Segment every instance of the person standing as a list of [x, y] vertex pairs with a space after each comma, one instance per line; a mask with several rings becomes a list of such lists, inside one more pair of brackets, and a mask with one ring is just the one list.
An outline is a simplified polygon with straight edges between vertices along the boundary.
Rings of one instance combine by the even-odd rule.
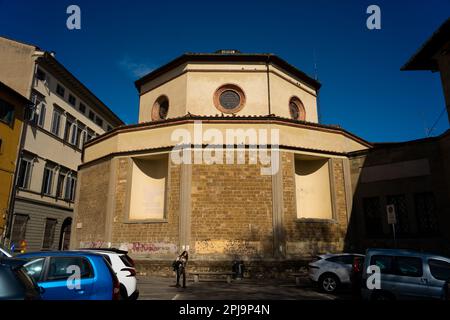
[[181, 275], [183, 278], [183, 288], [186, 288], [186, 267], [188, 259], [188, 255], [187, 251], [183, 251], [177, 258], [175, 262], [176, 266], [176, 287], [180, 287], [180, 281]]

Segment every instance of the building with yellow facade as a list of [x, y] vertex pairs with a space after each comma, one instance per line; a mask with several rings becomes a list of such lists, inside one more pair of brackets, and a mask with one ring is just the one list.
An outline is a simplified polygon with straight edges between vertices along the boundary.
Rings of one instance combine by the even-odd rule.
[[0, 239], [4, 232], [9, 213], [15, 173], [19, 151], [26, 108], [28, 107], [31, 102], [19, 93], [0, 81]]

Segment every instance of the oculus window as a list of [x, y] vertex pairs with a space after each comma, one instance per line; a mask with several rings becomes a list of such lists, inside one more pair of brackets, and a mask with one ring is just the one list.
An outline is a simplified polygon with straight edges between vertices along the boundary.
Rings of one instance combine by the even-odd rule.
[[306, 119], [306, 114], [305, 109], [302, 102], [301, 102], [299, 98], [295, 97], [292, 97], [289, 102], [289, 110], [291, 118], [295, 120], [305, 121]]
[[220, 111], [224, 113], [230, 114], [239, 112], [244, 107], [246, 99], [243, 90], [239, 86], [232, 84], [227, 84], [218, 88], [215, 92], [213, 97], [213, 101], [216, 108]]
[[159, 97], [158, 97], [153, 105], [152, 110], [152, 120], [156, 121], [157, 120], [163, 120], [167, 118], [169, 110], [169, 102], [168, 98], [164, 95], [163, 95]]

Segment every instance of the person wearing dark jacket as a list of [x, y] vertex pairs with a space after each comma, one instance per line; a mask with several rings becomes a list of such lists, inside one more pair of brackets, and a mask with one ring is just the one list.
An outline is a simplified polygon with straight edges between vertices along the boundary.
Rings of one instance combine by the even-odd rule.
[[183, 288], [186, 288], [186, 267], [188, 259], [188, 255], [187, 251], [183, 251], [177, 258], [174, 262], [173, 267], [174, 267], [174, 271], [176, 271], [176, 287], [180, 287], [180, 281], [181, 275], [183, 278]]

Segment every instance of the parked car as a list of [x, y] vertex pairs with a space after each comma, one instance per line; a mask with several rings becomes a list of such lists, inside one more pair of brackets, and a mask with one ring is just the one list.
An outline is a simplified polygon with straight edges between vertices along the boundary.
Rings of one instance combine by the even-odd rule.
[[1, 244], [0, 247], [0, 258], [10, 258], [12, 257], [12, 253], [4, 247]]
[[34, 280], [27, 274], [26, 270], [23, 266], [26, 262], [25, 260], [6, 258], [0, 258], [0, 300], [41, 300], [40, 289]]
[[139, 295], [139, 291], [137, 287], [136, 271], [134, 261], [128, 256], [128, 252], [126, 251], [113, 248], [90, 248], [88, 249], [81, 249], [79, 250], [94, 252], [102, 255], [108, 260], [117, 276], [120, 283], [120, 291], [121, 299], [128, 300], [136, 300]]
[[[365, 257], [362, 279], [362, 295], [364, 299], [379, 300], [410, 299], [445, 299], [445, 284], [450, 278], [450, 258], [437, 255], [408, 250], [386, 249], [368, 249]], [[369, 266], [376, 266], [380, 268], [380, 288], [368, 289], [367, 281], [370, 275], [367, 270]]]
[[351, 253], [343, 253], [341, 254], [326, 254], [317, 256], [316, 260], [312, 262], [308, 265], [310, 279], [314, 282], [318, 284], [320, 289], [328, 293], [336, 292], [341, 286], [350, 285], [351, 281], [350, 276], [353, 262], [355, 257], [364, 257], [362, 255]]
[[[72, 251], [49, 251], [45, 252], [36, 252], [20, 254], [17, 257], [30, 261], [24, 265], [28, 273], [43, 289], [41, 295], [43, 300], [118, 300], [120, 297], [120, 285], [115, 273], [107, 260], [101, 255], [90, 252]], [[79, 275], [78, 282], [75, 277]]]

